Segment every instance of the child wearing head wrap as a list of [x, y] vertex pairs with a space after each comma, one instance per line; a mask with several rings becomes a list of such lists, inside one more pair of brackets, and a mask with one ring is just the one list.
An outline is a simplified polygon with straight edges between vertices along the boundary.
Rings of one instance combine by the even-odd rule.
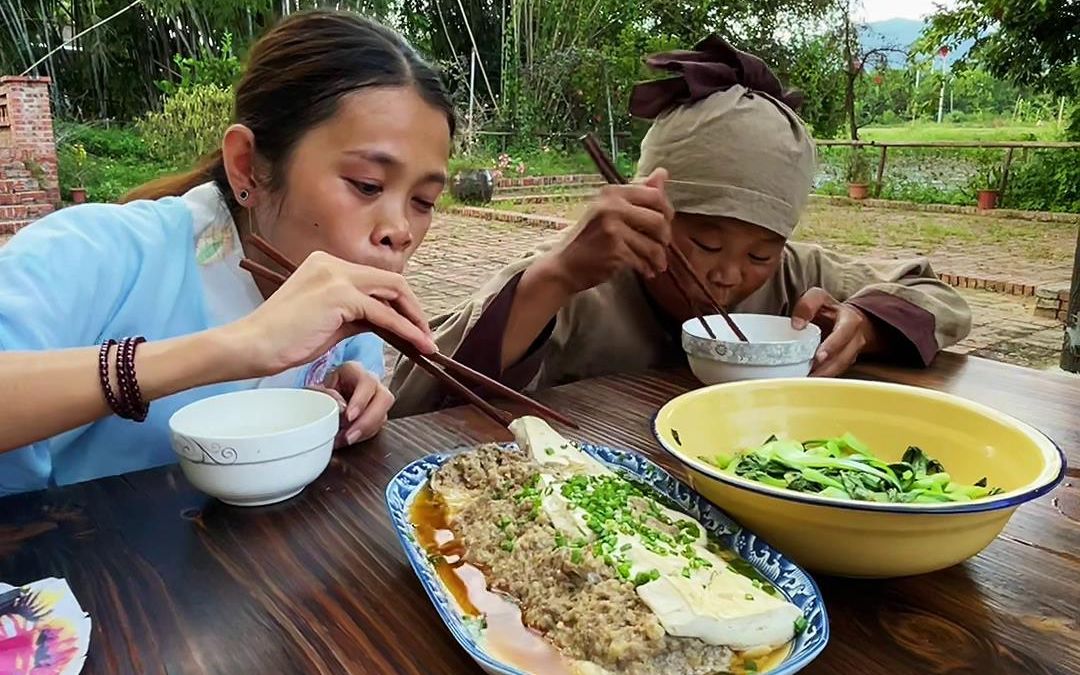
[[[956, 291], [938, 280], [925, 259], [871, 263], [832, 253], [814, 245], [789, 241], [808, 198], [816, 162], [814, 142], [794, 109], [801, 100], [783, 87], [762, 61], [711, 35], [692, 50], [654, 56], [649, 65], [677, 73], [677, 77], [638, 85], [631, 96], [631, 113], [654, 121], [642, 143], [637, 179], [632, 185], [606, 186], [579, 223], [554, 241], [498, 273], [462, 306], [432, 323], [441, 352], [515, 388], [542, 388], [593, 376], [676, 366], [686, 363], [679, 337], [682, 322], [695, 315], [669, 277], [679, 273], [684, 288], [697, 289], [679, 269], [668, 269], [668, 243], [679, 248], [729, 311], [790, 316], [797, 329], [813, 321], [827, 334], [815, 358], [814, 375], [836, 377], [864, 356], [910, 365], [928, 365], [940, 350], [961, 340], [970, 330], [971, 312]], [[397, 398], [393, 415], [415, 414], [444, 404], [437, 382], [402, 359], [390, 385]]]

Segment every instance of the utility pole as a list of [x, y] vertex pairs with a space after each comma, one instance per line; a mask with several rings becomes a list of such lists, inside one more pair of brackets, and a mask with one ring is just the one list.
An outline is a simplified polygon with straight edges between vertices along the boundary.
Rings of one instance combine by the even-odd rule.
[[942, 67], [941, 69], [942, 79], [939, 97], [939, 102], [937, 118], [938, 124], [941, 124], [943, 120], [944, 98], [946, 82], [945, 67], [945, 58], [943, 54], [942, 59]]

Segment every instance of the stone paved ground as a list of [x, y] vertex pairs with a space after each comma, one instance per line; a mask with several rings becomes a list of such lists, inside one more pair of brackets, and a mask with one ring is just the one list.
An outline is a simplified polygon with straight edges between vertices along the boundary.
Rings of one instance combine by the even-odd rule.
[[958, 289], [973, 309], [973, 326], [969, 337], [951, 349], [957, 352], [1039, 369], [1056, 368], [1059, 362], [1063, 340], [1063, 325], [1056, 320], [1034, 316], [1034, 299], [971, 289]]
[[[408, 276], [430, 317], [454, 307], [503, 265], [529, 251], [546, 237], [553, 236], [551, 231], [529, 226], [494, 222], [443, 214], [437, 220], [425, 242], [411, 263]], [[953, 349], [957, 351], [1036, 368], [1048, 368], [1056, 365], [1061, 346], [1062, 332], [1061, 324], [1055, 320], [1038, 318], [1033, 315], [1034, 299], [967, 289], [959, 289], [974, 310], [974, 327], [969, 338]]]

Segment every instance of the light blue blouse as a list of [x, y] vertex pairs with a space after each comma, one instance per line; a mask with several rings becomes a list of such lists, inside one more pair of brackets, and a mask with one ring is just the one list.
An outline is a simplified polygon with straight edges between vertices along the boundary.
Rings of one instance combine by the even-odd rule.
[[[263, 300], [250, 276], [237, 266], [242, 254], [236, 229], [215, 187], [207, 183], [180, 197], [118, 205], [94, 204], [62, 209], [23, 229], [0, 249], [0, 349], [10, 351], [50, 350], [98, 345], [106, 339], [142, 335], [151, 341], [176, 337], [218, 326], [247, 314]], [[176, 410], [195, 400], [232, 390], [264, 386], [306, 386], [320, 382], [331, 369], [346, 361], [358, 361], [379, 378], [383, 373], [382, 342], [374, 335], [361, 335], [342, 342], [317, 361], [274, 377], [197, 388], [152, 402], [147, 420], [142, 425], [111, 416], [38, 443], [0, 454], [0, 495], [73, 483], [173, 463], [167, 421]]]

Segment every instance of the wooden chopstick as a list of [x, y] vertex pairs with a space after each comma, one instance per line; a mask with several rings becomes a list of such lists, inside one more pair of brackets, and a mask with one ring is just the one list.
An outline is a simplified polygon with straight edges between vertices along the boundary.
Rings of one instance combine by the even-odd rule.
[[285, 283], [287, 277], [268, 268], [248, 258], [244, 258], [240, 261], [239, 266], [256, 276], [261, 277], [268, 281], [273, 282], [280, 286]]
[[[453, 391], [503, 426], [509, 426], [513, 419], [510, 415], [496, 408], [467, 387], [459, 382], [417, 350], [408, 341], [400, 339], [397, 335], [379, 330], [373, 331], [381, 338]], [[578, 428], [572, 423], [573, 428]]]
[[494, 393], [535, 410], [539, 410], [547, 417], [575, 429], [579, 428], [575, 422], [559, 412], [544, 405], [453, 359], [439, 352], [434, 352], [429, 358], [457, 376], [470, 381], [479, 386], [486, 387]]
[[697, 305], [695, 300], [681, 282], [676, 274], [669, 270], [668, 276], [672, 280], [673, 284], [681, 295], [689, 308], [694, 312], [696, 317], [710, 338], [716, 340], [717, 336], [703, 316], [697, 310]]
[[[428, 357], [417, 350], [412, 344], [396, 335], [377, 327], [372, 327], [374, 333], [444, 384], [503, 426], [508, 426], [514, 420], [510, 415], [496, 408], [454, 378], [453, 373], [489, 390], [494, 394], [507, 398], [522, 405], [532, 412], [575, 429], [580, 427], [569, 418], [546, 406], [438, 352]], [[297, 269], [296, 265], [267, 241], [258, 235], [251, 235], [246, 239], [252, 245], [291, 273]], [[281, 285], [286, 281], [287, 277], [245, 257], [239, 265], [254, 275]]]
[[723, 306], [712, 293], [710, 288], [696, 272], [689, 261], [682, 252], [676, 246], [670, 246], [671, 250], [675, 257], [680, 263], [684, 270], [687, 271], [698, 287], [710, 301], [715, 309], [725, 320], [732, 331], [738, 338], [742, 342], [749, 343], [748, 339], [735, 323]]
[[248, 242], [267, 256], [290, 274], [294, 272], [298, 269], [298, 265], [291, 260], [258, 234], [250, 234], [247, 238]]
[[591, 133], [588, 133], [581, 138], [587, 152], [601, 174], [608, 183], [615, 184], [628, 184], [627, 179], [620, 174], [613, 162], [603, 150], [595, 136]]
[[[672, 244], [668, 248], [678, 264], [692, 279], [712, 305], [713, 310], [723, 317], [734, 334], [743, 342], [749, 341], [695, 270], [682, 251]], [[627, 179], [620, 174], [612, 161], [603, 150], [596, 138], [591, 132], [581, 138], [587, 152], [601, 174], [607, 182], [614, 184], [628, 184]], [[709, 336], [716, 340], [716, 335], [701, 314], [697, 312], [696, 304], [674, 273], [668, 273], [677, 289], [682, 295]]]

